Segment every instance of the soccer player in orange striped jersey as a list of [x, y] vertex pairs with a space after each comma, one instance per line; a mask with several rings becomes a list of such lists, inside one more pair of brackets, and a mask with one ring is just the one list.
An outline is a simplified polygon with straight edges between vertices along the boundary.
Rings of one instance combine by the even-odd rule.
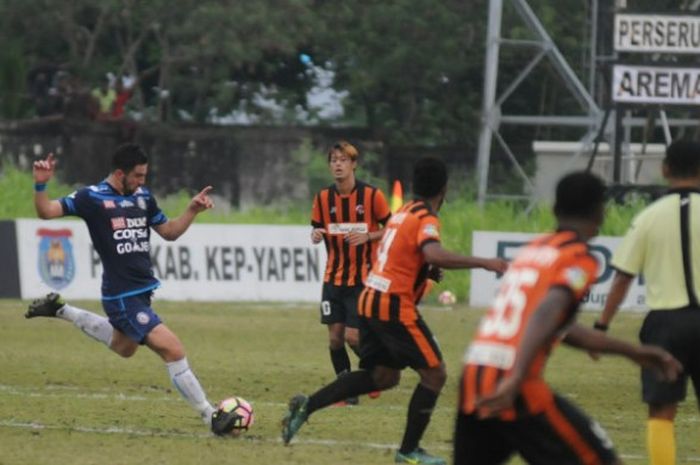
[[408, 408], [406, 427], [400, 448], [395, 457], [396, 463], [427, 464], [438, 465], [446, 463], [444, 459], [429, 454], [418, 445], [430, 420], [433, 409], [446, 379], [445, 365], [437, 342], [416, 308], [431, 266], [453, 269], [478, 267], [497, 272], [504, 272], [508, 264], [503, 260], [463, 256], [443, 249], [440, 243], [440, 225], [437, 215], [445, 196], [447, 185], [447, 168], [441, 160], [426, 157], [418, 162], [414, 168], [413, 189], [415, 200], [403, 206], [388, 222], [375, 260], [358, 304], [360, 336], [360, 369], [338, 379], [309, 397], [298, 395], [291, 399], [288, 412], [283, 421], [283, 440], [287, 444], [312, 413], [339, 400], [377, 390], [390, 389], [398, 384], [401, 370], [410, 366], [420, 375], [420, 382], [415, 389]]
[[[327, 253], [327, 261], [322, 292], [321, 313], [321, 323], [328, 326], [330, 356], [337, 377], [350, 372], [351, 364], [345, 345], [346, 341], [357, 354], [358, 340], [357, 301], [370, 267], [376, 243], [382, 236], [381, 225], [385, 224], [390, 215], [390, 210], [385, 197], [379, 189], [354, 178], [358, 160], [358, 150], [346, 141], [339, 141], [328, 152], [329, 167], [335, 183], [317, 193], [314, 198], [311, 223], [313, 227], [311, 239], [314, 244], [324, 242]], [[346, 403], [357, 404], [357, 398], [348, 398]]]
[[520, 251], [503, 277], [501, 287], [491, 307], [482, 320], [476, 334], [465, 355], [454, 441], [455, 464], [493, 465], [505, 463], [517, 452], [529, 463], [541, 465], [600, 465], [620, 463], [604, 430], [568, 401], [552, 391], [543, 379], [543, 370], [549, 354], [560, 341], [578, 348], [622, 355], [643, 366], [654, 369], [665, 379], [674, 380], [682, 369], [678, 361], [661, 348], [643, 345], [638, 346], [606, 336], [601, 332], [574, 324], [579, 303], [597, 277], [597, 261], [589, 252], [587, 241], [596, 235], [604, 217], [604, 185], [600, 179], [589, 173], [577, 172], [566, 176], [558, 183], [554, 211], [559, 226], [556, 231], [535, 239]]

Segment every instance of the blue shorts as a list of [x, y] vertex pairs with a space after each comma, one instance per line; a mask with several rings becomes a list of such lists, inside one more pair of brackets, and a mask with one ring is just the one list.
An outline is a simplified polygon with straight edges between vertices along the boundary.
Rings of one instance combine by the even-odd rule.
[[144, 344], [145, 338], [151, 330], [161, 323], [160, 317], [155, 313], [151, 307], [151, 290], [137, 295], [111, 299], [106, 300], [102, 299], [102, 305], [111, 325], [116, 329], [123, 333], [132, 340], [140, 344]]

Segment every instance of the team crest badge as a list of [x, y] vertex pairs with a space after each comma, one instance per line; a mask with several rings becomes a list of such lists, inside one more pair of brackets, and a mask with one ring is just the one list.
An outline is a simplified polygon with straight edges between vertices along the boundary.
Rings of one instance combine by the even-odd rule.
[[69, 285], [72, 281], [75, 275], [75, 262], [71, 240], [72, 232], [70, 229], [54, 229], [42, 228], [37, 231], [37, 234], [40, 238], [38, 260], [38, 269], [41, 280], [55, 290], [59, 290]]
[[356, 211], [357, 215], [364, 215], [364, 206], [361, 204], [360, 204], [356, 206]]

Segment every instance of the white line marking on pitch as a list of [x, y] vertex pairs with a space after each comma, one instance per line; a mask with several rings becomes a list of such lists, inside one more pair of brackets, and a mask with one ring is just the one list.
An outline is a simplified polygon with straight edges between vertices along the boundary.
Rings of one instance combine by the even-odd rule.
[[[217, 439], [210, 433], [188, 433], [173, 431], [157, 431], [138, 429], [113, 427], [103, 428], [81, 426], [43, 425], [45, 424], [0, 420], [0, 427], [4, 427], [21, 429], [67, 431], [86, 433], [128, 435], [135, 436], [192, 438], [190, 437]], [[329, 446], [335, 446], [362, 447], [374, 449], [395, 449], [399, 446], [395, 444], [371, 443], [337, 440], [306, 438], [294, 439], [293, 444], [305, 444]], [[278, 438], [267, 438], [251, 436], [243, 436], [237, 439], [253, 442], [274, 443], [281, 444], [282, 440]], [[451, 450], [451, 447], [443, 445], [434, 445], [429, 448], [436, 450]]]
[[[105, 428], [100, 428], [84, 426], [63, 426], [0, 420], [0, 427], [37, 430], [51, 430], [101, 434], [120, 434], [134, 436], [178, 437], [183, 438], [216, 438], [210, 433], [188, 433], [173, 431], [158, 431], [111, 427]], [[372, 449], [393, 450], [397, 448], [398, 444], [369, 443], [365, 442], [335, 440], [327, 439], [300, 438], [294, 440], [292, 444], [304, 444], [328, 446], [335, 447], [339, 446], [368, 448]], [[238, 439], [253, 442], [272, 443], [279, 444], [283, 441], [279, 438], [266, 438], [250, 436], [244, 436]], [[645, 460], [646, 456], [638, 454], [620, 454], [620, 458], [627, 460]], [[439, 444], [434, 444], [427, 447], [432, 450], [451, 451], [452, 447]], [[685, 458], [685, 462], [700, 462], [700, 457], [689, 456]]]
[[[174, 401], [181, 402], [180, 396], [176, 394], [170, 395], [155, 395], [151, 396], [133, 395], [110, 391], [100, 392], [81, 392], [78, 387], [49, 385], [44, 388], [27, 388], [0, 384], [0, 393], [8, 395], [27, 397], [46, 398], [65, 398], [88, 399], [112, 399], [122, 401], [134, 401], [138, 402], [145, 401], [152, 402], [156, 401], [165, 402], [170, 402]], [[382, 410], [389, 410], [405, 412], [408, 406], [404, 405], [389, 405], [379, 402], [364, 402], [361, 407]], [[273, 407], [287, 407], [288, 403], [284, 402], [254, 401], [250, 401], [254, 406], [257, 405]], [[454, 412], [454, 407], [440, 406], [435, 408], [436, 411], [445, 411]], [[356, 408], [352, 406], [348, 408]]]

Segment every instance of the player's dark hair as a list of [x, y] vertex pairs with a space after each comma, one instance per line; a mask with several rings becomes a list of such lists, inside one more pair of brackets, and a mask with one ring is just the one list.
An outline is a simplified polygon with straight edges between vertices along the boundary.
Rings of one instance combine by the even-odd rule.
[[148, 163], [148, 159], [146, 154], [142, 147], [136, 144], [127, 143], [129, 144], [124, 144], [118, 147], [113, 154], [112, 161], [112, 169], [115, 170], [119, 169], [127, 173], [133, 170], [135, 166]]
[[700, 174], [700, 143], [688, 140], [677, 140], [667, 147], [664, 163], [668, 168], [670, 176], [676, 178], [691, 178]]
[[330, 164], [332, 154], [337, 151], [354, 161], [358, 160], [359, 153], [355, 146], [344, 140], [340, 140], [333, 145], [330, 149], [327, 154], [327, 159]]
[[557, 217], [574, 218], [583, 218], [588, 219], [595, 218], [600, 212], [600, 207], [605, 201], [606, 188], [604, 182], [597, 176], [591, 173], [583, 171], [577, 171], [564, 176], [558, 183], [556, 189], [556, 196], [554, 212]]
[[426, 157], [417, 161], [414, 167], [413, 180], [413, 191], [414, 195], [424, 198], [432, 198], [439, 194], [446, 185], [448, 180], [447, 168], [444, 162], [440, 159], [433, 157]]

